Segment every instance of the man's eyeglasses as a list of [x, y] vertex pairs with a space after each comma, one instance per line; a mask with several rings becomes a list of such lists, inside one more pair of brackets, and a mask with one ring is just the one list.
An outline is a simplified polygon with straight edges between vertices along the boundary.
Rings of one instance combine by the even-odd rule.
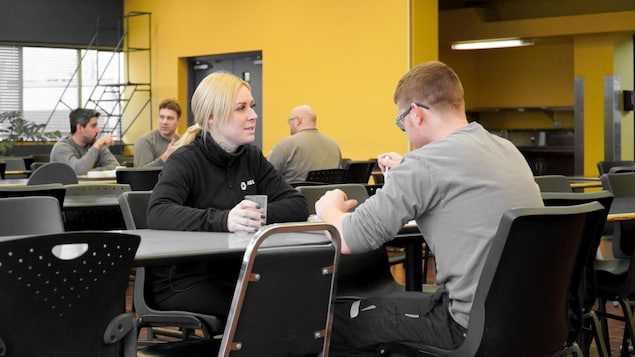
[[[396, 126], [402, 131], [405, 131], [404, 123], [404, 119], [410, 112], [413, 106], [409, 106], [407, 110], [400, 114], [396, 117], [395, 122]], [[425, 109], [430, 110], [430, 107], [426, 105], [418, 103], [413, 103], [417, 106]]]

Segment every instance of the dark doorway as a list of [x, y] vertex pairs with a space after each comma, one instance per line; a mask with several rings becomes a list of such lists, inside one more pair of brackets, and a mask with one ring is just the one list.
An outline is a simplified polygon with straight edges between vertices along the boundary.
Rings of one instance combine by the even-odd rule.
[[[252, 90], [252, 94], [257, 105], [255, 110], [258, 115], [258, 123], [255, 134], [256, 138], [254, 144], [262, 149], [262, 129], [263, 125], [262, 116], [262, 51], [237, 53], [213, 55], [193, 57], [188, 59], [188, 103], [191, 103], [191, 99], [194, 91], [203, 78], [212, 73], [220, 71], [230, 72], [251, 84]], [[188, 125], [194, 124], [194, 117], [190, 109], [188, 112]]]

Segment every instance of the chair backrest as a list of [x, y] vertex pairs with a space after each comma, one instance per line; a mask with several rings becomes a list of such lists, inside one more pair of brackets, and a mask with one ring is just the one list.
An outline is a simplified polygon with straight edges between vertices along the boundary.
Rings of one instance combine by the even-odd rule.
[[149, 201], [151, 197], [152, 191], [133, 191], [129, 192], [124, 192], [118, 199], [122, 213], [127, 229], [143, 229], [147, 228], [147, 222], [146, 213]]
[[620, 173], [635, 172], [635, 166], [615, 166], [611, 168], [610, 169], [608, 173]]
[[62, 184], [56, 183], [54, 184], [47, 184], [27, 186], [6, 186], [0, 187], [0, 198], [7, 197], [16, 197], [39, 196], [50, 196], [56, 198], [60, 209], [62, 209], [66, 190]]
[[48, 162], [33, 162], [32, 164], [31, 162], [30, 169], [31, 171], [35, 171], [36, 170], [47, 163]]
[[116, 170], [116, 175], [117, 183], [122, 184], [129, 184], [132, 191], [148, 191], [152, 190], [158, 181], [158, 177], [163, 168], [158, 167], [152, 167], [148, 168], [120, 168]]
[[360, 205], [362, 203], [368, 198], [368, 193], [364, 185], [360, 184], [333, 184], [329, 185], [301, 186], [296, 187], [299, 193], [303, 195], [307, 200], [309, 208], [309, 214], [315, 214], [315, 202], [326, 192], [330, 190], [339, 189], [345, 192], [350, 199], [356, 199]]
[[[218, 356], [256, 356], [265, 354], [275, 356], [316, 356], [322, 352], [327, 354], [332, 322], [332, 299], [334, 295], [336, 270], [340, 247], [340, 239], [338, 231], [333, 226], [326, 224], [312, 224], [293, 223], [287, 224], [270, 225], [258, 232], [247, 247]], [[323, 236], [330, 238], [330, 244], [302, 244], [271, 247], [261, 247], [264, 241], [270, 242], [280, 238], [293, 241], [295, 233], [308, 231], [329, 233]]]
[[624, 160], [620, 161], [599, 161], [597, 164], [598, 171], [600, 176], [603, 174], [609, 173], [610, 169], [613, 167], [618, 167], [631, 166], [635, 165], [635, 161], [629, 160]]
[[326, 169], [324, 170], [319, 170], [309, 171], [307, 175], [306, 181], [313, 182], [321, 182], [325, 184], [331, 184], [342, 183], [346, 174], [346, 169]]
[[346, 170], [346, 174], [343, 182], [348, 183], [358, 183], [367, 184], [370, 178], [374, 164], [374, 161], [350, 161], [345, 168]]
[[466, 340], [451, 356], [487, 355], [492, 356], [536, 356], [551, 355], [562, 349], [568, 337], [568, 296], [578, 252], [584, 239], [586, 228], [599, 226], [604, 209], [598, 202], [566, 207], [523, 208], [509, 210], [503, 216], [493, 241], [482, 272], [472, 306]]
[[619, 197], [628, 197], [635, 196], [635, 173], [609, 173], [601, 175], [600, 179], [605, 190], [612, 192], [616, 198]]
[[[74, 232], [30, 237], [0, 241], [0, 287], [0, 315], [2, 319], [0, 326], [0, 340], [6, 347], [6, 356], [57, 356], [80, 357], [91, 356], [110, 357], [120, 356], [121, 347], [118, 341], [128, 336], [128, 342], [134, 342], [126, 332], [132, 331], [133, 323], [131, 317], [125, 325], [120, 319], [124, 311], [125, 297], [130, 271], [140, 239], [134, 235], [103, 232]], [[81, 244], [88, 249], [78, 257], [61, 260], [51, 252], [54, 247], [67, 244]], [[121, 335], [111, 334], [112, 327], [121, 328]], [[37, 340], [31, 341], [24, 336], [33, 336]]]
[[42, 234], [64, 232], [64, 228], [62, 218], [59, 202], [55, 198], [46, 196], [33, 196], [26, 197], [0, 198], [0, 232], [0, 236]]
[[67, 164], [59, 162], [50, 162], [41, 166], [34, 171], [32, 173], [28, 180], [27, 185], [31, 185], [55, 183], [60, 183], [64, 185], [79, 183], [77, 177], [73, 169]]
[[101, 184], [98, 183], [94, 184], [77, 184], [65, 185], [66, 191], [66, 196], [97, 195], [118, 197], [122, 194], [131, 190], [130, 185], [126, 184]]
[[563, 175], [546, 175], [542, 176], [535, 176], [534, 179], [538, 185], [541, 192], [572, 192], [569, 180]]

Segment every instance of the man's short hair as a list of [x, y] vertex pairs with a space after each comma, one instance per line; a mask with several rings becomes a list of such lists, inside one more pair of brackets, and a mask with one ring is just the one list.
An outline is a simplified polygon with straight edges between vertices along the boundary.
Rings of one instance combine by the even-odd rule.
[[100, 112], [88, 109], [78, 108], [70, 112], [69, 116], [70, 120], [71, 134], [74, 134], [76, 131], [76, 125], [79, 124], [83, 127], [85, 127], [92, 117], [98, 118], [100, 116]]
[[414, 102], [430, 106], [443, 111], [447, 110], [454, 111], [464, 111], [464, 91], [460, 80], [455, 72], [449, 67], [443, 63], [436, 61], [430, 61], [416, 66], [401, 78], [395, 90], [394, 99], [395, 103], [402, 100], [412, 103]]
[[173, 99], [164, 99], [159, 105], [159, 110], [164, 109], [168, 109], [174, 111], [177, 115], [177, 119], [181, 117], [181, 108], [177, 101]]

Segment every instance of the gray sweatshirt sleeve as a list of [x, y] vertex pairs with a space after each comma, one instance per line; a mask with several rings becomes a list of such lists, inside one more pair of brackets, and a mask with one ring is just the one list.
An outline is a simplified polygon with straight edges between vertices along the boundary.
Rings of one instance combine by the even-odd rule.
[[409, 221], [415, 219], [426, 212], [430, 206], [439, 200], [440, 196], [432, 186], [431, 176], [428, 170], [422, 169], [417, 159], [405, 159], [400, 166], [392, 169], [382, 189], [377, 190], [376, 194], [362, 204], [351, 214], [345, 217], [342, 224], [343, 230], [343, 238], [349, 247], [352, 253], [361, 253], [379, 248], [382, 244], [393, 239], [402, 227]]
[[64, 142], [58, 142], [53, 148], [51, 152], [51, 162], [61, 162], [67, 164], [74, 170], [76, 174], [81, 175], [86, 174], [86, 172], [94, 167], [99, 159], [100, 154], [98, 149], [91, 147], [85, 155], [81, 157], [78, 156], [70, 145]]
[[[120, 165], [118, 161], [110, 151], [107, 147], [102, 147], [99, 151], [99, 157], [98, 166], [105, 170], [113, 170]], [[93, 148], [88, 151], [90, 152]]]
[[267, 159], [278, 173], [281, 174], [284, 168], [284, 164], [287, 157], [283, 149], [280, 145], [275, 145], [272, 149], [267, 158]]
[[134, 163], [134, 167], [163, 167], [163, 162], [160, 157], [155, 159], [153, 150], [149, 141], [145, 139], [141, 139], [135, 144]]

